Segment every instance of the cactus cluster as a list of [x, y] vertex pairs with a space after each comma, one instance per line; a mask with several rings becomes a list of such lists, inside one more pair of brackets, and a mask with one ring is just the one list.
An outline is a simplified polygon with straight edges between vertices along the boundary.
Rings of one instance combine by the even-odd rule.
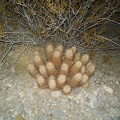
[[52, 44], [48, 44], [50, 45], [47, 45], [45, 50], [46, 54], [46, 61], [43, 61], [41, 57], [40, 56], [38, 51], [35, 51], [34, 56], [34, 63], [32, 64], [28, 64], [28, 69], [31, 76], [35, 78], [37, 83], [38, 84], [40, 88], [48, 88], [52, 90], [61, 90], [64, 94], [68, 94], [71, 93], [72, 89], [76, 88], [77, 87], [87, 87], [89, 84], [89, 79], [94, 72], [95, 70], [95, 65], [90, 59], [89, 55], [87, 54], [82, 55], [78, 52], [77, 51], [75, 46], [72, 47], [68, 49], [63, 53], [63, 47], [62, 45], [58, 45], [55, 49]]

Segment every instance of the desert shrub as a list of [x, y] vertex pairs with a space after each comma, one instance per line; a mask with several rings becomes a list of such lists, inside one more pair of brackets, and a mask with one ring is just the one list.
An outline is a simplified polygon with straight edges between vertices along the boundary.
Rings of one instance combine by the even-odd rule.
[[[58, 41], [64, 45], [65, 46], [72, 46], [73, 44], [77, 46], [77, 49], [81, 48], [84, 51], [89, 51], [91, 55], [92, 54], [93, 54], [97, 51], [104, 51], [108, 50], [112, 48], [115, 49], [119, 47], [120, 47], [120, 45], [116, 39], [114, 39], [108, 38], [102, 35], [107, 32], [108, 28], [107, 27], [108, 23], [111, 23], [116, 25], [119, 26], [120, 24], [115, 17], [113, 17], [114, 14], [119, 11], [119, 0], [64, 0], [7, 0], [9, 1], [2, 0], [0, 4], [1, 8], [1, 16], [0, 18], [2, 22], [2, 26], [0, 23], [0, 36], [1, 42], [3, 42], [13, 44], [26, 44], [37, 45], [46, 43], [49, 40], [53, 40]], [[21, 31], [17, 31], [20, 27], [23, 28]], [[17, 35], [17, 39], [12, 39], [16, 37]], [[24, 31], [22, 30], [25, 29]]]

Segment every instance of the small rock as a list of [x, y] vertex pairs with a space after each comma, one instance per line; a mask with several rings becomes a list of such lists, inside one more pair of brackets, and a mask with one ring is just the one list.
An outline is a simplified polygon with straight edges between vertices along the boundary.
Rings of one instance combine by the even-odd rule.
[[15, 71], [14, 67], [11, 67], [11, 72], [14, 73], [15, 73]]
[[10, 52], [9, 52], [8, 56], [14, 55], [12, 54], [15, 52], [12, 51]]
[[119, 84], [119, 81], [117, 81], [114, 83]]
[[120, 116], [115, 117], [118, 119], [116, 120], [120, 120]]
[[101, 82], [97, 80], [96, 79], [95, 83], [98, 84]]
[[12, 101], [13, 97], [14, 96], [10, 96], [10, 97], [5, 98], [5, 101], [10, 102]]
[[64, 117], [65, 115], [65, 113], [61, 110], [55, 110], [56, 111], [53, 111], [52, 115], [55, 117], [59, 117], [57, 118], [61, 117]]
[[68, 96], [69, 101], [70, 100], [73, 100], [73, 96]]
[[81, 114], [76, 114], [78, 115], [74, 116], [74, 120], [83, 120], [83, 116], [79, 115]]
[[81, 90], [80, 88], [77, 88], [73, 89], [72, 93], [73, 91], [73, 94], [78, 94], [82, 91]]
[[6, 116], [2, 119], [5, 120], [12, 120], [12, 118]]
[[24, 96], [24, 92], [23, 91], [19, 93], [19, 96], [22, 97]]
[[6, 66], [9, 66], [9, 64], [10, 63], [6, 62]]
[[24, 120], [24, 117], [23, 119], [22, 114], [18, 114], [15, 119], [16, 120]]
[[75, 97], [79, 100], [81, 99], [81, 95], [79, 94]]
[[53, 91], [51, 94], [52, 97], [59, 97], [61, 94], [61, 92], [59, 91]]
[[0, 66], [1, 68], [3, 64], [0, 62]]
[[98, 96], [98, 91], [94, 90], [93, 93], [95, 96]]
[[107, 92], [112, 94], [113, 93], [113, 89], [107, 86], [103, 86], [103, 87]]
[[39, 117], [38, 120], [48, 120], [47, 116], [43, 115]]
[[61, 104], [65, 105], [66, 104], [70, 101], [69, 100], [68, 98], [64, 98], [61, 100]]
[[76, 99], [78, 100], [75, 100], [76, 103], [79, 104], [80, 100]]
[[3, 120], [4, 117], [0, 114], [0, 120]]
[[9, 83], [8, 82], [7, 87], [11, 88], [9, 87], [12, 87], [12, 85], [13, 84]]
[[93, 94], [91, 93], [88, 95], [89, 105], [90, 106], [93, 108], [95, 108], [96, 107], [98, 102], [97, 99], [97, 97]]

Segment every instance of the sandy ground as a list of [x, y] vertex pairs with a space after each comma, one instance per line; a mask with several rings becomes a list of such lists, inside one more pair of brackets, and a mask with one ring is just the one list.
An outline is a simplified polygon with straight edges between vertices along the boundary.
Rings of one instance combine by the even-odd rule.
[[[29, 74], [27, 70], [27, 64], [32, 62], [34, 50], [38, 50], [43, 58], [44, 60], [44, 49], [39, 47], [30, 47], [25, 50], [21, 56], [19, 55], [23, 50], [26, 46], [15, 46], [17, 47], [10, 51], [4, 62], [0, 64], [0, 120], [120, 120], [120, 55], [119, 51], [115, 53], [114, 57], [110, 61], [109, 63], [103, 63], [101, 59], [96, 57], [96, 61], [97, 65], [95, 73], [90, 80], [90, 84], [88, 88], [77, 88], [73, 90], [71, 94], [67, 95], [63, 95], [60, 91], [53, 91], [46, 89], [40, 89], [36, 83], [36, 82]], [[1, 59], [5, 52], [2, 46], [0, 48], [0, 57]], [[19, 57], [17, 61], [18, 55]]]

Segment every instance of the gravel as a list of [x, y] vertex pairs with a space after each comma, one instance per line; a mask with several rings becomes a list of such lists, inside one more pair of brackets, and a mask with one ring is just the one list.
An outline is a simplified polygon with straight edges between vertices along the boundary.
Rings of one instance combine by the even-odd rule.
[[59, 110], [54, 110], [52, 113], [53, 117], [55, 117], [60, 118], [65, 116], [65, 112], [63, 110], [57, 109]]
[[[120, 120], [120, 74], [119, 76], [120, 71], [119, 66], [120, 68], [120, 63], [115, 61], [119, 61], [119, 60], [118, 56], [113, 62], [117, 64], [114, 64], [108, 65], [98, 61], [97, 70], [96, 68], [95, 74], [91, 77], [90, 82], [90, 84], [88, 88], [77, 88], [73, 90], [71, 94], [67, 95], [63, 95], [61, 91], [53, 91], [46, 89], [40, 89], [36, 83], [35, 79], [31, 78], [31, 77], [26, 69], [26, 63], [24, 67], [24, 62], [21, 63], [20, 66], [18, 65], [19, 61], [15, 64], [11, 64], [11, 60], [15, 59], [16, 57], [14, 59], [14, 54], [19, 54], [13, 52], [13, 54], [9, 55], [7, 59], [1, 64], [0, 69], [0, 120], [57, 120], [61, 119], [66, 120]], [[27, 50], [26, 53], [30, 53]], [[26, 57], [28, 57], [27, 54]]]
[[62, 98], [61, 100], [61, 104], [65, 105], [69, 103], [69, 99], [67, 98]]
[[61, 95], [61, 91], [53, 91], [51, 94], [52, 97], [59, 97]]
[[48, 120], [47, 116], [43, 115], [39, 117], [38, 120]]
[[73, 94], [79, 94], [81, 92], [81, 88], [77, 88], [73, 89]]

